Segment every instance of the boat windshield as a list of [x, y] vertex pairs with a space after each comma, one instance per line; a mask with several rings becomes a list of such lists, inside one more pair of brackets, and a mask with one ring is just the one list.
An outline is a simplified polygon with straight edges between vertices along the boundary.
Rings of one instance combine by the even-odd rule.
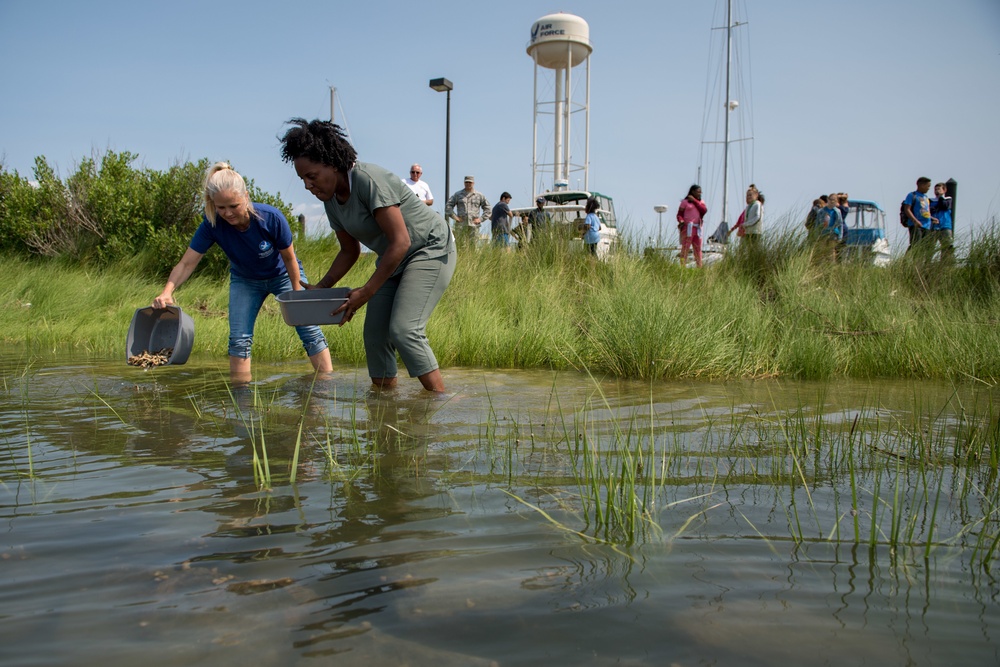
[[848, 201], [849, 210], [847, 218], [845, 222], [849, 229], [885, 229], [885, 215], [878, 203], [869, 201], [853, 200]]
[[583, 213], [588, 198], [592, 196], [598, 200], [599, 208], [598, 215], [603, 225], [612, 229], [617, 226], [613, 202], [612, 198], [597, 192], [577, 191], [556, 191], [541, 193], [547, 201], [546, 209], [555, 222], [575, 223], [584, 217]]

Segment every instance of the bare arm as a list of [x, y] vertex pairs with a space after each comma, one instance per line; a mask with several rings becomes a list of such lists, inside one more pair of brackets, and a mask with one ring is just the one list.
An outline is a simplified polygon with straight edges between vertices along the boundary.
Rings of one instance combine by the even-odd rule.
[[162, 309], [169, 305], [174, 305], [173, 292], [188, 279], [204, 255], [195, 251], [189, 247], [186, 251], [177, 265], [172, 269], [162, 293], [153, 300], [152, 307], [156, 309]]
[[398, 206], [377, 208], [373, 212], [376, 223], [388, 239], [388, 244], [375, 271], [365, 285], [350, 292], [347, 302], [343, 308], [346, 312], [342, 324], [350, 321], [356, 311], [368, 301], [396, 270], [405, 257], [411, 242], [403, 217]]
[[303, 289], [301, 282], [301, 278], [297, 258], [292, 244], [288, 248], [279, 251], [292, 284], [292, 289], [297, 291]]
[[459, 218], [454, 212], [455, 207], [458, 200], [458, 195], [457, 193], [450, 196], [447, 200], [446, 204], [445, 215], [446, 219], [452, 219], [458, 222]]
[[336, 234], [341, 248], [324, 277], [312, 286], [322, 288], [328, 288], [337, 284], [356, 262], [360, 254], [360, 244], [356, 239], [346, 232], [337, 230]]

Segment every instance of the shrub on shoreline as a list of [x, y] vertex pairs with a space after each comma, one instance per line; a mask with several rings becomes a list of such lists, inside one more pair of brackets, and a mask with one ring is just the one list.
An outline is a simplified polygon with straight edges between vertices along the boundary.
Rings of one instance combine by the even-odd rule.
[[[65, 182], [59, 178], [44, 156], [36, 157], [32, 180], [0, 167], [0, 251], [24, 257], [38, 256], [57, 258], [82, 266], [108, 266], [116, 262], [133, 261], [151, 272], [167, 271], [183, 253], [202, 217], [201, 187], [208, 159], [175, 164], [163, 172], [136, 166], [138, 155], [108, 150], [103, 156], [83, 159]], [[248, 189], [253, 200], [273, 205], [290, 217], [292, 208], [278, 197], [261, 191], [248, 178]], [[224, 257], [207, 257], [200, 270], [224, 276], [229, 264]]]

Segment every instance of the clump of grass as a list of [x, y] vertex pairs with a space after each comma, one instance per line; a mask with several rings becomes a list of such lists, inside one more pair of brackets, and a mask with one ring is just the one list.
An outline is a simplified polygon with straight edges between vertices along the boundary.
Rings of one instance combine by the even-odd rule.
[[227, 384], [226, 388], [237, 417], [244, 427], [250, 441], [252, 453], [252, 469], [255, 483], [259, 489], [269, 491], [272, 487], [272, 481], [263, 419], [255, 414], [259, 415], [263, 412], [261, 395], [256, 384], [249, 388], [245, 387], [238, 388], [243, 391], [248, 391], [252, 401], [249, 406], [241, 405], [242, 401], [233, 392], [233, 388]]
[[[791, 410], [733, 412], [727, 425], [708, 418], [697, 434], [687, 434], [638, 419], [635, 413], [619, 416], [599, 390], [568, 417], [561, 408], [555, 413], [560, 437], [548, 447], [563, 456], [577, 494], [571, 502], [557, 487], [550, 497], [563, 512], [561, 518], [538, 502], [528, 502], [519, 490], [528, 481], [507, 475], [508, 492], [560, 528], [588, 539], [621, 546], [652, 540], [673, 539], [712, 523], [712, 512], [727, 505], [755, 535], [768, 541], [788, 539], [797, 544], [829, 543], [865, 546], [875, 559], [883, 552], [893, 565], [927, 562], [940, 548], [963, 551], [974, 565], [989, 569], [1000, 555], [1000, 420], [988, 389], [956, 408], [957, 393], [944, 405], [931, 409], [917, 401], [905, 420], [872, 405], [851, 409], [840, 415], [804, 406]], [[765, 533], [734, 499], [767, 494], [785, 519], [787, 535]], [[694, 504], [694, 512], [669, 511]]]

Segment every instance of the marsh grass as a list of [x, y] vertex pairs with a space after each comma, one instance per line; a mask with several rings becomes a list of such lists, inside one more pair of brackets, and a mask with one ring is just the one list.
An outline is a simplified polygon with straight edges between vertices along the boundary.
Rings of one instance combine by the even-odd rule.
[[[769, 413], [733, 411], [727, 424], [708, 418], [696, 434], [684, 434], [652, 416], [618, 415], [598, 389], [584, 405], [556, 410], [553, 425], [559, 437], [543, 445], [561, 455], [574, 483], [575, 495], [567, 496], [564, 488], [554, 488], [545, 502], [528, 500], [524, 490], [543, 486], [506, 473], [506, 491], [562, 530], [596, 541], [621, 547], [648, 542], [671, 541], [693, 531], [717, 532], [711, 526], [727, 514], [739, 518], [754, 537], [770, 541], [788, 539], [799, 545], [830, 543], [864, 546], [875, 557], [884, 552], [892, 565], [924, 564], [940, 549], [964, 551], [975, 565], [991, 570], [1000, 550], [1000, 489], [997, 460], [1000, 447], [1000, 416], [987, 393], [957, 407], [957, 393], [943, 406], [930, 407], [917, 400], [905, 419], [872, 405], [833, 415], [806, 406]], [[759, 522], [762, 492], [784, 518], [786, 537]], [[487, 432], [490, 448], [501, 446], [494, 434]], [[749, 509], [737, 498], [756, 497]]]
[[[381, 461], [385, 452], [379, 449], [377, 438], [371, 435], [372, 425], [382, 421], [379, 411], [380, 404], [376, 403], [374, 413], [362, 414], [359, 405], [356, 401], [346, 401], [346, 416], [334, 421], [324, 413], [322, 423], [322, 434], [319, 440], [322, 457], [326, 464], [325, 478], [329, 481], [349, 485], [364, 477], [379, 479], [382, 474]], [[334, 396], [334, 403], [339, 400]]]
[[[250, 442], [252, 454], [252, 470], [255, 484], [262, 490], [272, 490], [272, 481], [265, 432], [264, 420], [260, 415], [264, 413], [262, 397], [256, 385], [235, 388], [227, 384], [226, 388], [237, 418], [242, 424]], [[249, 404], [242, 398], [248, 395], [251, 400]]]
[[[441, 366], [570, 369], [585, 366], [595, 373], [645, 379], [765, 377], [783, 376], [803, 379], [901, 377], [976, 380], [994, 384], [1000, 377], [1000, 232], [992, 225], [970, 240], [954, 264], [905, 256], [883, 269], [852, 263], [834, 264], [821, 257], [798, 235], [773, 236], [758, 252], [734, 252], [718, 265], [699, 271], [685, 269], [658, 256], [623, 251], [604, 263], [570, 250], [567, 238], [544, 235], [526, 249], [510, 252], [488, 246], [462, 248], [454, 278], [429, 323], [428, 334]], [[70, 351], [90, 359], [121, 356], [131, 316], [158, 294], [165, 276], [151, 276], [126, 263], [94, 271], [56, 260], [26, 260], [10, 256], [0, 269], [0, 299], [10, 307], [0, 310], [0, 341], [23, 346], [30, 352]], [[197, 332], [193, 357], [226, 358], [228, 279], [197, 273], [177, 293], [178, 303], [195, 318]], [[269, 298], [258, 321], [253, 355], [261, 361], [305, 360], [297, 336], [282, 320], [276, 303]], [[365, 363], [360, 325], [324, 328], [334, 359], [358, 367]], [[312, 280], [321, 275], [336, 247], [330, 239], [304, 241], [298, 249]], [[352, 286], [364, 284], [373, 269], [373, 257], [365, 254], [342, 283]]]
[[25, 447], [27, 463], [27, 472], [17, 470], [18, 465], [13, 448], [5, 435], [6, 444], [11, 455], [12, 465], [19, 476], [35, 479], [34, 456], [31, 427], [28, 406], [30, 402], [30, 392], [32, 368], [30, 363], [25, 365], [16, 378], [4, 375], [2, 379], [4, 394], [9, 394], [12, 389], [12, 385], [16, 385], [20, 400], [20, 410], [23, 417], [23, 423], [25, 439]]

